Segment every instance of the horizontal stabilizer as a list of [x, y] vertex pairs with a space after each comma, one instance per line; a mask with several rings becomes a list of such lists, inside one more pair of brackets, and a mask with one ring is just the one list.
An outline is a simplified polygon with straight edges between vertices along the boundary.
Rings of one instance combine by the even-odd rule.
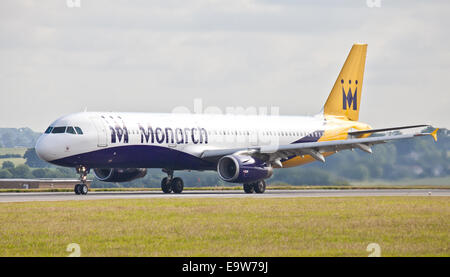
[[433, 132], [429, 133], [426, 133], [431, 136], [432, 136], [435, 142], [437, 142], [437, 133], [439, 129], [437, 127]]

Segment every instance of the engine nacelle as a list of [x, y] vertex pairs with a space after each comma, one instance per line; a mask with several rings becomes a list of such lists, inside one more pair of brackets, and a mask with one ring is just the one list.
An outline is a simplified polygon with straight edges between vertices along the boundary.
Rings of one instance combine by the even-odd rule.
[[147, 168], [103, 168], [105, 169], [99, 168], [95, 168], [94, 173], [95, 177], [101, 181], [110, 182], [125, 182], [144, 177], [147, 172]]
[[238, 183], [251, 183], [260, 180], [268, 178], [273, 174], [273, 168], [267, 166], [262, 162], [256, 160], [250, 156], [244, 155], [229, 155], [221, 158], [218, 163], [217, 167], [217, 171], [221, 179], [227, 182]]

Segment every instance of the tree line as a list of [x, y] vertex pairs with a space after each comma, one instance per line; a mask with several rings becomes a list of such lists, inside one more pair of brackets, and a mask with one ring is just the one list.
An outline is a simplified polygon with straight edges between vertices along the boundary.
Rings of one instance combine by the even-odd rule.
[[[316, 162], [300, 167], [274, 170], [274, 175], [266, 182], [271, 183], [284, 183], [296, 185], [345, 185], [352, 181], [363, 181], [376, 179], [389, 180], [397, 180], [406, 178], [444, 177], [450, 175], [450, 138], [447, 129], [438, 131], [438, 142], [434, 142], [429, 136], [377, 145], [373, 147], [373, 154], [368, 154], [359, 150], [340, 152], [327, 158], [325, 163]], [[10, 161], [3, 162], [0, 171], [0, 178], [78, 178], [74, 169], [54, 166], [39, 159], [33, 148], [29, 148], [22, 157], [26, 159], [25, 164], [16, 166]], [[95, 179], [91, 172], [88, 176], [93, 182], [93, 187], [159, 187], [161, 180], [165, 175], [160, 169], [149, 169], [147, 175], [143, 178], [121, 184], [101, 182]], [[221, 186], [233, 185], [220, 180], [216, 172], [188, 172], [180, 171], [175, 174], [183, 178], [186, 186]]]

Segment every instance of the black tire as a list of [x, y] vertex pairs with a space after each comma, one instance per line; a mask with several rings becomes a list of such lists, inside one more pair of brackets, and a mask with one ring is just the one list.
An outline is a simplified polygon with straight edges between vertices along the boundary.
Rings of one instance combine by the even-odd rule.
[[173, 179], [171, 183], [172, 189], [174, 193], [180, 193], [182, 192], [184, 187], [184, 183], [182, 179], [178, 177], [177, 177]]
[[76, 195], [80, 195], [81, 193], [81, 184], [76, 184], [74, 188], [74, 191]]
[[88, 188], [86, 184], [82, 184], [78, 187], [81, 189], [79, 189], [81, 194], [84, 195], [86, 195], [88, 192]]
[[266, 188], [266, 184], [264, 180], [261, 180], [254, 183], [254, 189], [256, 193], [264, 193]]
[[168, 182], [168, 178], [166, 177], [164, 177], [161, 182], [161, 188], [164, 193], [170, 193], [172, 192], [172, 188], [170, 182]]
[[254, 185], [252, 184], [243, 184], [243, 188], [246, 194], [247, 193], [253, 193], [254, 191]]

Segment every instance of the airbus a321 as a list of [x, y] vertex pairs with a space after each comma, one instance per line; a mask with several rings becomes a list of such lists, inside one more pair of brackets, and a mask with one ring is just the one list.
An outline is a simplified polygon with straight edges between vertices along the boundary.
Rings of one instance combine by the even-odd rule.
[[314, 116], [277, 116], [150, 113], [81, 112], [61, 117], [53, 122], [38, 140], [35, 148], [39, 158], [56, 165], [75, 168], [80, 177], [80, 183], [74, 187], [75, 194], [87, 194], [86, 177], [89, 171], [93, 170], [95, 177], [104, 182], [125, 182], [146, 176], [147, 168], [161, 168], [167, 175], [161, 182], [161, 188], [164, 193], [181, 193], [185, 185], [180, 177], [174, 177], [174, 171], [183, 170], [215, 170], [223, 181], [243, 184], [243, 188], [246, 193], [264, 193], [266, 186], [265, 180], [272, 175], [274, 169], [294, 167], [317, 161], [325, 162], [326, 157], [343, 150], [356, 148], [372, 154], [372, 146], [390, 141], [407, 139], [430, 134], [436, 141], [437, 129], [431, 133], [418, 133], [378, 136], [371, 136], [373, 133], [428, 126], [420, 125], [374, 129], [367, 124], [359, 121], [359, 111], [362, 98], [362, 90], [367, 44], [354, 44], [320, 113]]

